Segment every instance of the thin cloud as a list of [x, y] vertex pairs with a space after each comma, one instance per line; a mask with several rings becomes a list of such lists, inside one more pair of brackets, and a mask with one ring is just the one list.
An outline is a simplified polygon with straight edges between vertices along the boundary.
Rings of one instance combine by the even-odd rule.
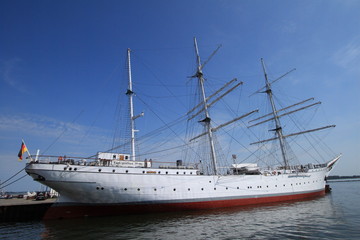
[[[82, 125], [74, 123], [60, 121], [49, 117], [37, 115], [24, 114], [22, 115], [6, 115], [0, 116], [0, 132], [20, 132], [24, 135], [30, 135], [38, 137], [47, 138], [56, 138], [62, 135], [61, 142], [72, 143], [78, 143], [80, 138], [81, 140], [86, 133], [89, 127]], [[106, 135], [106, 130], [100, 129], [93, 129], [93, 133], [89, 138], [104, 139]]]
[[21, 92], [25, 92], [26, 90], [21, 82], [18, 78], [19, 65], [22, 60], [18, 58], [13, 58], [3, 62], [0, 71], [1, 77], [5, 83], [11, 87], [16, 89], [20, 91]]
[[357, 72], [359, 68], [358, 67], [360, 64], [360, 42], [358, 37], [357, 39], [340, 48], [338, 51], [336, 51], [332, 58], [335, 64], [346, 69]]

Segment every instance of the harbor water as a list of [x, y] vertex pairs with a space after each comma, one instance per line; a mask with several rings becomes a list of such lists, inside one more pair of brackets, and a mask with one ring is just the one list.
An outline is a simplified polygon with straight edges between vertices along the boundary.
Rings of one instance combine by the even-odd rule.
[[0, 239], [103, 239], [219, 239], [360, 239], [360, 180], [350, 182], [331, 182], [332, 193], [325, 196], [311, 200], [249, 207], [221, 209], [206, 211], [199, 211], [153, 214], [95, 218], [64, 220], [0, 223]]

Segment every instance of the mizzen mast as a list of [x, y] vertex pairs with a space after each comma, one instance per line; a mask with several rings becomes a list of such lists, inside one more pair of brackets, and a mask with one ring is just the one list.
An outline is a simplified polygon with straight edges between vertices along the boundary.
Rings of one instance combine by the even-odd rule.
[[131, 141], [131, 160], [135, 161], [136, 157], [135, 142], [135, 134], [138, 130], [135, 129], [135, 119], [136, 119], [144, 115], [144, 113], [142, 113], [136, 116], [134, 116], [133, 97], [134, 93], [132, 87], [132, 83], [131, 64], [131, 59], [130, 57], [131, 49], [127, 48], [127, 54], [128, 74], [128, 88], [126, 94], [129, 98], [129, 113], [130, 121]]

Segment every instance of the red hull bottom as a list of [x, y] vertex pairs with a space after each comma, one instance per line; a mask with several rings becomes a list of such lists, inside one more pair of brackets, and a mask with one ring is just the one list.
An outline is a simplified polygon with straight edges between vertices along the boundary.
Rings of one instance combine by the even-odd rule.
[[61, 205], [55, 204], [48, 209], [44, 216], [43, 220], [75, 218], [87, 217], [106, 216], [114, 216], [128, 214], [135, 214], [157, 212], [163, 212], [195, 210], [211, 209], [232, 207], [254, 205], [279, 202], [291, 201], [310, 198], [313, 198], [325, 195], [325, 190], [320, 190], [322, 191], [315, 192], [292, 195], [274, 196], [269, 197], [223, 200], [219, 200], [195, 202], [168, 203], [140, 204], [124, 204], [118, 205], [114, 204], [104, 205]]

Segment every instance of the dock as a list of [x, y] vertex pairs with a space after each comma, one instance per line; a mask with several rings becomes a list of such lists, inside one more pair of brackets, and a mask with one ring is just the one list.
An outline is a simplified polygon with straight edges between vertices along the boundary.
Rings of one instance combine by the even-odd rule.
[[14, 199], [0, 199], [0, 222], [7, 222], [26, 221], [41, 220], [47, 210], [56, 200], [56, 198], [51, 198], [39, 201], [33, 200], [29, 200], [13, 198]]

